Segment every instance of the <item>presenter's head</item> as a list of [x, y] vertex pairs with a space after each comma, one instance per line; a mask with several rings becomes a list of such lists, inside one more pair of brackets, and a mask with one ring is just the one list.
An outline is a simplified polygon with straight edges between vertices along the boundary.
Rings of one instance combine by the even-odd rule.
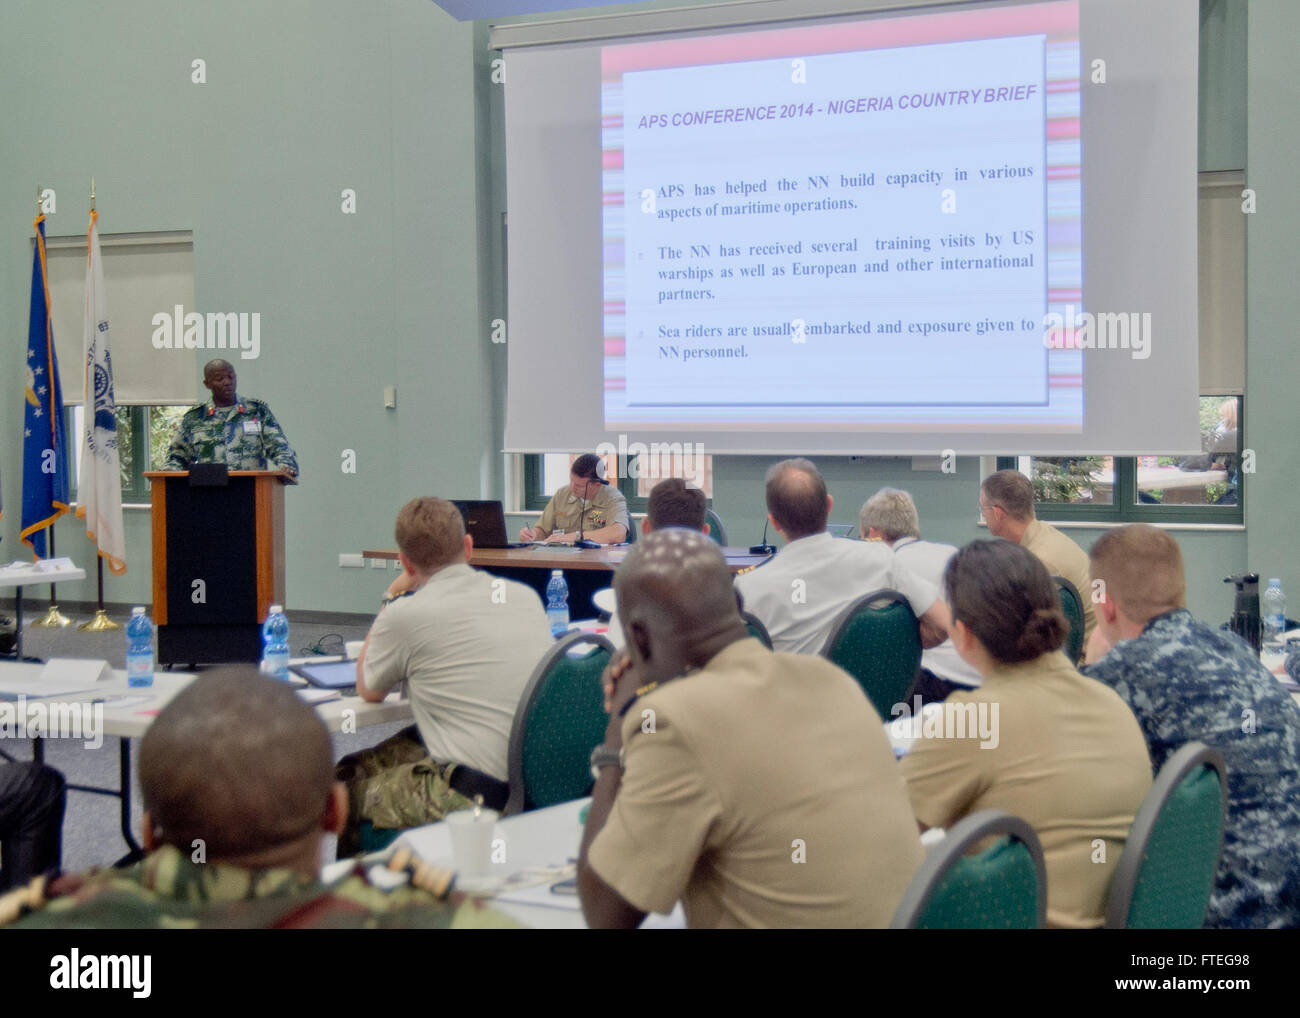
[[826, 488], [824, 480], [813, 463], [804, 457], [780, 461], [767, 471], [765, 492], [767, 509], [772, 523], [788, 542], [825, 531], [833, 501]]
[[234, 404], [236, 395], [236, 375], [234, 367], [227, 361], [220, 359], [213, 359], [204, 366], [203, 384], [212, 394], [214, 405], [218, 407], [227, 407]]
[[587, 453], [576, 458], [571, 468], [570, 485], [571, 493], [578, 499], [590, 499], [607, 483], [604, 462], [598, 455]]
[[446, 566], [466, 562], [472, 552], [472, 539], [465, 531], [463, 518], [459, 509], [450, 501], [433, 497], [417, 497], [402, 507], [398, 514], [395, 526], [395, 537], [399, 550], [399, 559], [404, 568], [421, 582]]
[[669, 527], [682, 527], [708, 534], [711, 530], [706, 517], [706, 497], [701, 489], [688, 486], [683, 478], [669, 478], [659, 482], [650, 492], [647, 502], [647, 514], [642, 523], [642, 534]]
[[741, 618], [738, 598], [720, 547], [702, 532], [675, 527], [651, 532], [633, 548], [615, 574], [614, 588], [627, 646], [637, 670], [637, 677], [643, 683], [668, 681], [704, 665], [726, 646], [749, 635]]
[[1025, 475], [1014, 469], [1006, 469], [995, 472], [983, 481], [980, 491], [980, 509], [991, 534], [1018, 544], [1028, 526], [1035, 518], [1033, 486]]
[[327, 731], [313, 709], [294, 693], [293, 686], [259, 675], [251, 664], [214, 669], [192, 682], [159, 713], [141, 742], [138, 769], [144, 801], [143, 836], [148, 851], [172, 844], [187, 856], [249, 868], [289, 868], [313, 877], [318, 876], [323, 834], [339, 832], [347, 818], [347, 794], [344, 785], [335, 782], [332, 747]]
[[919, 518], [914, 502], [908, 492], [886, 486], [869, 498], [860, 511], [860, 536], [865, 540], [882, 540], [891, 546], [897, 541], [906, 537], [920, 538]]

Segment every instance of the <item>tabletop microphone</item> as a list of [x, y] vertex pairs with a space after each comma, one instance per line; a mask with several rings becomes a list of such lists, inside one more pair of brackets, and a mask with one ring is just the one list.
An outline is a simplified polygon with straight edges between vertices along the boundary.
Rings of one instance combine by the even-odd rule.
[[588, 498], [584, 497], [583, 502], [582, 512], [580, 516], [580, 524], [578, 537], [574, 543], [574, 548], [588, 550], [601, 548], [601, 546], [598, 542], [588, 539], [584, 539], [585, 514], [588, 502]]
[[756, 545], [750, 546], [749, 553], [755, 555], [773, 555], [777, 552], [775, 546], [768, 544], [766, 540], [767, 525], [770, 517], [765, 518], [762, 540], [762, 543]]

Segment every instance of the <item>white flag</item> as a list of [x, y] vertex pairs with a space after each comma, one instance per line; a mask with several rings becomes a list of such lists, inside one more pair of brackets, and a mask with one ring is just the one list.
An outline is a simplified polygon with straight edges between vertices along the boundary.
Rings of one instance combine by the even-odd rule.
[[92, 210], [88, 239], [83, 340], [85, 357], [85, 401], [77, 516], [86, 520], [86, 534], [96, 543], [99, 553], [115, 576], [126, 572], [124, 534], [113, 378], [109, 344], [109, 323], [105, 302], [103, 272], [97, 226], [98, 214]]

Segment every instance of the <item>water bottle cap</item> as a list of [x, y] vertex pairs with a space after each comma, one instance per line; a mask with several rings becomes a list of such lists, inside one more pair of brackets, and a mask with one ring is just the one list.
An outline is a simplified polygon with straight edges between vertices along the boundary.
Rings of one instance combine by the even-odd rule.
[[270, 614], [278, 614], [283, 613], [283, 606], [276, 604], [271, 605], [269, 610]]
[[132, 613], [134, 615], [141, 615], [145, 614], [146, 610], [144, 606], [137, 606], [133, 608]]
[[1280, 586], [1281, 582], [1280, 578], [1269, 578], [1269, 586]]
[[562, 569], [552, 569], [552, 577], [562, 577]]

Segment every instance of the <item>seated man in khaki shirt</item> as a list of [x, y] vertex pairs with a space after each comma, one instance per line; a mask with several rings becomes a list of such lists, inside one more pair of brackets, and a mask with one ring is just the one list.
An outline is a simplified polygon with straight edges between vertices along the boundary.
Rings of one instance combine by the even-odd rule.
[[581, 539], [603, 544], [617, 544], [627, 539], [630, 527], [626, 499], [620, 491], [606, 480], [604, 463], [597, 455], [588, 453], [578, 457], [572, 464], [569, 485], [555, 493], [535, 526], [522, 528], [519, 534], [520, 540], [572, 544]]
[[1034, 493], [1031, 481], [1017, 470], [1007, 469], [991, 474], [982, 484], [980, 494], [980, 508], [991, 534], [1018, 544], [1033, 553], [1045, 566], [1050, 574], [1064, 577], [1074, 585], [1081, 599], [1084, 617], [1085, 641], [1092, 636], [1095, 624], [1088, 554], [1058, 529], [1037, 519], [1034, 508]]
[[606, 685], [611, 715], [604, 742], [591, 757], [598, 776], [581, 848], [578, 889], [591, 927], [635, 927], [649, 911], [667, 913], [681, 899], [690, 927], [885, 927], [922, 857], [918, 828], [880, 720], [853, 678], [821, 658], [772, 653], [747, 635], [720, 548], [702, 533], [672, 528], [650, 534], [627, 556], [614, 581], [630, 663], [611, 666]]

